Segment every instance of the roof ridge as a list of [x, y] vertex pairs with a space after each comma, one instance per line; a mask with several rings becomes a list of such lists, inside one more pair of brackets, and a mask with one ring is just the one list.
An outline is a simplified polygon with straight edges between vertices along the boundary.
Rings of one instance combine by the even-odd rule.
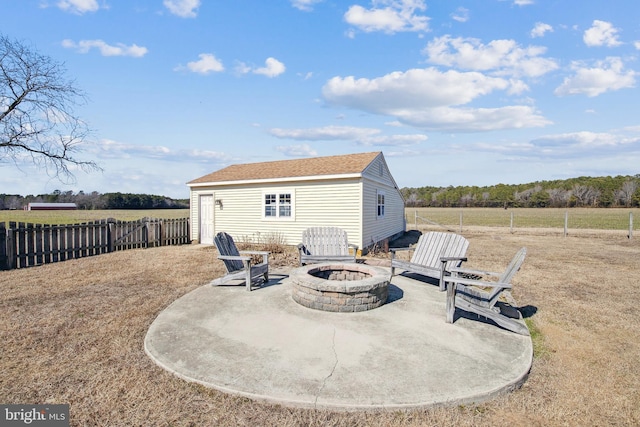
[[354, 153], [350, 154], [303, 158], [239, 164], [234, 164], [209, 174], [188, 182], [187, 185], [196, 184], [235, 181], [268, 179], [287, 178], [309, 176], [333, 175], [362, 173], [371, 162], [383, 152], [378, 151], [376, 152]]

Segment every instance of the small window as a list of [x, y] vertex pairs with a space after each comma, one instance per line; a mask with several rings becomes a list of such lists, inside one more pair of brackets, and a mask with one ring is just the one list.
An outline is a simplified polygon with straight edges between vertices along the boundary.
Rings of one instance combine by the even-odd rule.
[[265, 217], [276, 217], [277, 215], [276, 194], [266, 194], [265, 197]]
[[281, 192], [276, 191], [272, 192], [267, 192], [263, 193], [264, 203], [264, 218], [269, 219], [293, 219], [293, 193], [289, 192]]
[[384, 192], [377, 192], [377, 216], [380, 217], [384, 217], [385, 213], [385, 196]]
[[279, 197], [279, 217], [291, 217], [291, 194], [280, 194]]

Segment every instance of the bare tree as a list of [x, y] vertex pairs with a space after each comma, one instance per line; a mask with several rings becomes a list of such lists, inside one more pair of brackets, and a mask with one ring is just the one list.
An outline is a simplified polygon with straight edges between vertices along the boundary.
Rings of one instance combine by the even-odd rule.
[[74, 108], [84, 103], [86, 99], [84, 93], [74, 86], [74, 82], [66, 78], [64, 67], [50, 58], [39, 54], [21, 42], [12, 40], [0, 34], [0, 161], [11, 160], [17, 164], [26, 158], [60, 179], [74, 180], [73, 170], [79, 168], [87, 171], [100, 169], [95, 162], [80, 160], [74, 157], [89, 134], [89, 127], [74, 114]]
[[633, 199], [633, 197], [638, 188], [638, 182], [634, 180], [628, 180], [623, 183], [622, 188], [618, 191], [617, 195], [621, 203], [627, 206], [631, 206]]
[[599, 191], [589, 186], [576, 184], [572, 188], [571, 192], [573, 196], [577, 202], [577, 206], [588, 206], [595, 203], [600, 194]]

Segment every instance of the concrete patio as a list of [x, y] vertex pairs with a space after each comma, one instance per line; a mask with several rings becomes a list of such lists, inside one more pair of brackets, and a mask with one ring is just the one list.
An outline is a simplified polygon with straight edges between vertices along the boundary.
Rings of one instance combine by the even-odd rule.
[[518, 387], [525, 381], [531, 366], [533, 353], [531, 339], [502, 329], [491, 323], [459, 316], [453, 324], [445, 323], [445, 294], [435, 286], [410, 277], [396, 276], [391, 280], [389, 301], [381, 307], [359, 313], [334, 313], [315, 310], [299, 305], [292, 298], [287, 269], [271, 271], [269, 284], [248, 293], [243, 286], [203, 286], [175, 301], [158, 316], [149, 329], [144, 344], [146, 353], [160, 366], [180, 377], [224, 392], [282, 405], [337, 410], [357, 410], [406, 409], [480, 402]]

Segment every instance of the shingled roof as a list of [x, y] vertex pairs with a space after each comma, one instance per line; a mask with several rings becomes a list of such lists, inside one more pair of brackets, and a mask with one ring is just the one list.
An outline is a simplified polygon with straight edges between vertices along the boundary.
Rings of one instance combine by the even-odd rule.
[[286, 178], [331, 175], [353, 174], [362, 173], [381, 152], [364, 153], [300, 159], [232, 165], [212, 173], [193, 180], [187, 183], [188, 185], [234, 181], [256, 180]]

